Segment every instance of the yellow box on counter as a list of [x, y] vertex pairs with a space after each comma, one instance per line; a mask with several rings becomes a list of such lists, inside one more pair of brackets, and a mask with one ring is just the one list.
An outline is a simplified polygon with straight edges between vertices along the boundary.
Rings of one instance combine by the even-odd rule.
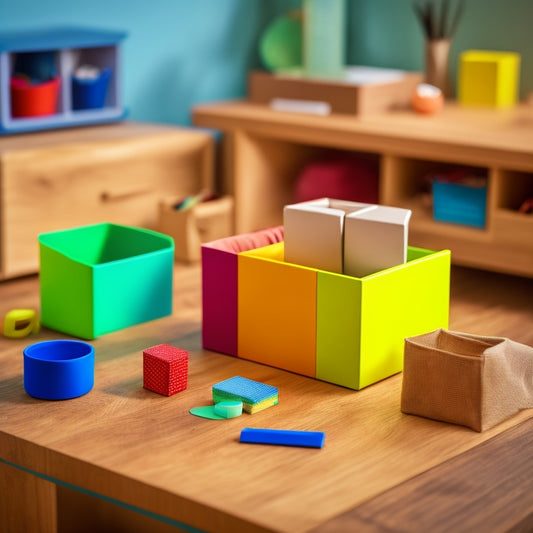
[[476, 50], [469, 50], [461, 53], [458, 80], [458, 99], [461, 104], [471, 106], [482, 106], [502, 108], [510, 107], [516, 104], [518, 99], [519, 79], [521, 57], [518, 53]]

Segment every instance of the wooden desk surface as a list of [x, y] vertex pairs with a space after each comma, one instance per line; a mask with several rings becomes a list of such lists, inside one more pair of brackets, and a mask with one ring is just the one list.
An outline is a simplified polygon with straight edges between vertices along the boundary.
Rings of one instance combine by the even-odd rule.
[[510, 109], [500, 110], [462, 107], [455, 103], [447, 103], [440, 114], [429, 116], [417, 114], [409, 110], [373, 114], [359, 117], [341, 114], [333, 114], [326, 117], [307, 114], [272, 111], [268, 106], [242, 101], [230, 101], [199, 105], [193, 108], [193, 121], [196, 126], [218, 129], [228, 132], [244, 131], [287, 141], [292, 141], [344, 149], [355, 149], [417, 157], [434, 158], [438, 160], [484, 166], [497, 165], [527, 171], [533, 171], [533, 105], [520, 105]]
[[[392, 529], [408, 531], [501, 531], [517, 525], [531, 524], [533, 469], [531, 409], [523, 412], [484, 433], [400, 413], [401, 374], [357, 392], [261, 365], [201, 350], [200, 267], [176, 267], [173, 316], [107, 335], [93, 341], [96, 352], [95, 388], [87, 395], [70, 401], [50, 402], [33, 399], [24, 392], [22, 349], [33, 342], [62, 336], [46, 329], [34, 337], [17, 340], [0, 337], [0, 458], [9, 463], [202, 530], [221, 532], [388, 531]], [[506, 336], [533, 346], [533, 280], [453, 267], [452, 272], [451, 330]], [[259, 413], [225, 421], [213, 421], [192, 417], [187, 411], [192, 407], [211, 403], [211, 384], [238, 374], [279, 387], [280, 404]], [[189, 389], [167, 399], [142, 388], [142, 348], [165, 342], [191, 351]], [[321, 450], [239, 444], [240, 429], [247, 426], [325, 431], [325, 447]], [[39, 308], [38, 278], [30, 277], [0, 283], [0, 317], [12, 308]]]
[[104, 141], [113, 141], [119, 143], [123, 141], [139, 138], [154, 137], [159, 135], [163, 138], [173, 133], [180, 135], [184, 143], [193, 143], [198, 139], [203, 140], [205, 135], [190, 128], [181, 128], [171, 125], [142, 122], [124, 121], [114, 123], [82, 127], [40, 131], [18, 134], [0, 135], [0, 154], [19, 151], [39, 150], [49, 148], [65, 149], [65, 147], [79, 144], [89, 146], [93, 143], [100, 143]]

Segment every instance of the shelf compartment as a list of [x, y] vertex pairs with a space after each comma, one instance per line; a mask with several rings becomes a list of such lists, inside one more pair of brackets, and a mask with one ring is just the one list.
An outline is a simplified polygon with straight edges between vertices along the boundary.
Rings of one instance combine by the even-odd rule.
[[[238, 233], [256, 230], [278, 225], [283, 223], [283, 206], [295, 203], [298, 179], [305, 167], [312, 162], [343, 160], [356, 163], [358, 159], [365, 162], [365, 166], [376, 173], [376, 189], [379, 189], [379, 179], [381, 159], [377, 154], [332, 149], [306, 144], [275, 140], [271, 138], [251, 134], [235, 133], [235, 140], [238, 145], [238, 150], [229, 154], [239, 169], [238, 176], [243, 176], [242, 180], [235, 180], [233, 193], [236, 202], [243, 207], [235, 213], [235, 226]], [[246, 170], [253, 168], [253, 173]]]
[[[414, 212], [410, 223], [414, 226], [432, 224], [433, 228], [455, 224], [456, 219], [447, 221], [437, 220], [434, 215], [435, 199], [433, 195], [433, 183], [435, 178], [459, 172], [464, 174], [483, 178], [488, 181], [488, 169], [481, 167], [455, 164], [388, 155], [384, 158], [382, 182], [383, 191], [382, 198], [382, 203], [410, 209]], [[481, 224], [460, 224], [461, 231], [472, 229]], [[485, 198], [482, 208], [488, 215], [487, 202]], [[454, 206], [444, 205], [445, 210]], [[475, 229], [479, 233], [479, 228]], [[439, 203], [438, 207], [442, 207]]]
[[[110, 31], [79, 28], [60, 28], [47, 30], [7, 34], [0, 34], [0, 133], [14, 133], [116, 121], [124, 118], [126, 113], [120, 98], [121, 87], [120, 56], [120, 42], [125, 37], [125, 33]], [[12, 113], [13, 103], [10, 87], [11, 79], [21, 60], [40, 56], [44, 57], [53, 54], [53, 69], [57, 74], [59, 87], [55, 112], [45, 114], [33, 113], [23, 116], [19, 112]], [[110, 74], [109, 85], [102, 105], [95, 109], [87, 105], [85, 109], [73, 110], [72, 76], [76, 67], [86, 63], [93, 64], [97, 68]]]
[[41, 52], [27, 52], [12, 54], [9, 60], [9, 97], [10, 101], [9, 114], [10, 118], [17, 118], [40, 117], [54, 115], [62, 111], [61, 82], [59, 63], [59, 55], [55, 52], [45, 51]]
[[433, 182], [432, 194], [433, 200], [433, 218], [438, 221], [482, 228], [486, 227], [485, 226], [487, 199], [487, 190], [486, 179], [483, 186], [472, 186], [462, 183], [448, 182], [435, 179]]
[[497, 192], [495, 196], [493, 216], [493, 224], [494, 238], [499, 242], [518, 245], [533, 250], [533, 213], [523, 213], [519, 210], [524, 201], [533, 197], [533, 173], [503, 169], [499, 169], [495, 174], [495, 188]]
[[[70, 73], [70, 83], [72, 95], [72, 111], [77, 112], [90, 109], [114, 108], [119, 104], [119, 81], [116, 74], [119, 66], [117, 49], [113, 47], [95, 47], [69, 51], [65, 53], [65, 61], [69, 64], [66, 71]], [[97, 77], [86, 79], [76, 77], [79, 68], [88, 67], [97, 70]]]
[[520, 207], [525, 200], [529, 198], [533, 198], [533, 173], [506, 170], [500, 169], [495, 178], [497, 185], [498, 194], [496, 200], [496, 208], [499, 209], [514, 211], [518, 213]]

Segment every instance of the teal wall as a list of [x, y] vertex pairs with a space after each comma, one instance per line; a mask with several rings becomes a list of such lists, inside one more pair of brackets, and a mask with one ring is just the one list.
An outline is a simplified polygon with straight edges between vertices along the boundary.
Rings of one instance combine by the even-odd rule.
[[0, 31], [24, 30], [62, 25], [86, 26], [127, 31], [128, 36], [123, 45], [123, 96], [131, 119], [184, 124], [190, 122], [190, 107], [198, 102], [239, 97], [245, 94], [245, 73], [250, 66], [258, 66], [257, 39], [267, 22], [285, 7], [277, 7], [283, 2], [266, 0], [0, 0]]
[[[22, 30], [61, 25], [80, 25], [123, 30], [129, 34], [123, 46], [124, 98], [132, 119], [180, 124], [190, 124], [190, 107], [199, 102], [244, 97], [246, 89], [246, 71], [260, 65], [257, 49], [259, 36], [270, 20], [286, 10], [301, 5], [298, 0], [93, 0], [83, 2], [69, 0], [0, 0], [0, 31]], [[349, 63], [392, 67], [418, 70], [422, 68], [423, 44], [422, 32], [413, 13], [411, 0], [348, 0], [347, 23], [348, 30], [347, 59]], [[514, 50], [522, 53], [522, 73], [521, 92], [523, 96], [533, 90], [533, 41], [531, 30], [533, 19], [533, 0], [466, 0], [466, 9], [452, 48], [452, 71], [455, 71], [458, 52], [468, 48]]]
[[[422, 31], [412, 7], [415, 0], [348, 0], [348, 33], [347, 58], [349, 63], [392, 67], [416, 70], [423, 70], [424, 40]], [[450, 77], [455, 81], [459, 55], [463, 50], [474, 49], [513, 51], [521, 53], [521, 96], [525, 97], [533, 88], [533, 0], [465, 0], [463, 14], [451, 47], [450, 62]], [[458, 0], [450, 0], [451, 7], [458, 6]], [[416, 0], [423, 3], [428, 0]]]

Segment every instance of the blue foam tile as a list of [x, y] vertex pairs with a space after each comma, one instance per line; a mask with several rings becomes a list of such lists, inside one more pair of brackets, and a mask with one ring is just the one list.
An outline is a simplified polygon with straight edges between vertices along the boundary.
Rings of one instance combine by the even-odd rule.
[[276, 387], [258, 382], [245, 378], [239, 376], [235, 376], [212, 386], [213, 394], [230, 395], [246, 403], [253, 404], [258, 403], [278, 395], [278, 389]]
[[253, 443], [292, 446], [323, 448], [325, 440], [325, 433], [321, 432], [303, 431], [285, 430], [254, 428], [243, 428], [240, 437], [240, 442], [247, 443]]

